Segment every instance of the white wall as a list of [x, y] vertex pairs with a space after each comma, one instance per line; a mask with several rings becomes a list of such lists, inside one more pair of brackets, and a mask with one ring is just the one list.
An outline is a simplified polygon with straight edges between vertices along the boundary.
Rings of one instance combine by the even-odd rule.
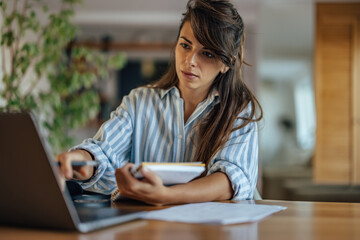
[[[261, 6], [260, 14], [259, 39], [260, 44], [259, 71], [260, 78], [258, 94], [264, 109], [264, 118], [263, 127], [260, 132], [260, 154], [262, 162], [266, 165], [301, 165], [306, 164], [312, 153], [314, 146], [310, 144], [306, 150], [299, 143], [299, 130], [295, 127], [299, 126], [299, 121], [303, 121], [301, 113], [297, 105], [299, 101], [295, 102], [295, 93], [299, 87], [298, 82], [306, 78], [306, 83], [309, 91], [304, 98], [313, 95], [313, 76], [312, 72], [314, 27], [315, 22], [314, 14], [315, 6], [312, 0], [275, 1], [265, 0]], [[280, 120], [285, 117], [293, 122], [294, 129], [290, 131], [281, 126]], [[315, 102], [309, 102], [310, 106], [314, 106]], [[313, 138], [316, 132], [311, 132]], [[315, 129], [315, 124], [311, 126]], [[313, 122], [315, 118], [311, 118]]]

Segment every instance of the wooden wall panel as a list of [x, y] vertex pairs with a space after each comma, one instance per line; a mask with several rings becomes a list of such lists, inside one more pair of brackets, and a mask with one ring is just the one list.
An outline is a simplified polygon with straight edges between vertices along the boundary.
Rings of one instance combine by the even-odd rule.
[[359, 27], [360, 19], [360, 3], [344, 4], [333, 4], [317, 3], [317, 10], [316, 40], [315, 49], [315, 65], [314, 69], [317, 118], [317, 123], [316, 142], [314, 164], [314, 181], [320, 183], [338, 184], [353, 184], [360, 183], [360, 69], [360, 49]]
[[357, 18], [354, 24], [354, 35], [353, 50], [354, 48], [353, 55], [353, 67], [352, 71], [353, 85], [352, 87], [353, 99], [352, 98], [353, 103], [352, 107], [354, 119], [353, 124], [353, 153], [352, 151], [353, 157], [353, 172], [352, 181], [356, 184], [360, 184], [360, 17]]
[[321, 52], [319, 52], [319, 56], [322, 60], [321, 66], [317, 66], [322, 75], [321, 88], [316, 88], [317, 102], [321, 102], [321, 108], [317, 108], [317, 136], [315, 170], [315, 181], [343, 183], [350, 181], [350, 133], [348, 130], [350, 127], [350, 114], [351, 100], [350, 91], [351, 47], [351, 31], [349, 25], [342, 24], [334, 26], [324, 25], [318, 29], [319, 38], [319, 44], [321, 44]]

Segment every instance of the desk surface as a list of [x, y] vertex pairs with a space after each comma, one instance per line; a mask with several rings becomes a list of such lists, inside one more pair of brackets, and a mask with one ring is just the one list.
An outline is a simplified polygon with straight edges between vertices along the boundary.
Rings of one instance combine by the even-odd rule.
[[[4, 227], [0, 226], [0, 239], [14, 240], [23, 239], [29, 239], [40, 240], [44, 239], [61, 240], [68, 239], [87, 240], [98, 239], [115, 240], [119, 239], [132, 240], [136, 239], [141, 240], [151, 239], [152, 240], [164, 239], [175, 240], [179, 239], [183, 240], [202, 239], [206, 240], [211, 239], [270, 239], [279, 240], [284, 239], [288, 240], [301, 239], [342, 239], [360, 239], [360, 203], [337, 203], [277, 201], [264, 200], [255, 202], [259, 204], [279, 205], [289, 207], [284, 211], [278, 212], [258, 222], [245, 224], [221, 225], [216, 226], [196, 224], [189, 224], [169, 222], [149, 220], [138, 220], [97, 231], [85, 234], [70, 232]], [[130, 207], [148, 210], [153, 209], [153, 207], [136, 205]]]

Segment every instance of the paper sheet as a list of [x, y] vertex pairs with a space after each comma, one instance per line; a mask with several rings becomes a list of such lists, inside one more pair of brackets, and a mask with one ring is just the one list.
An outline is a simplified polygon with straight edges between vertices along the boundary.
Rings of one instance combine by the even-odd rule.
[[279, 211], [286, 209], [286, 207], [270, 205], [250, 204], [248, 202], [242, 203], [229, 203], [209, 202], [204, 203], [200, 203], [188, 204], [180, 206], [171, 207], [166, 209], [153, 211], [146, 213], [143, 218], [150, 219], [191, 223], [214, 224], [230, 224], [250, 222], [259, 221], [259, 220]]

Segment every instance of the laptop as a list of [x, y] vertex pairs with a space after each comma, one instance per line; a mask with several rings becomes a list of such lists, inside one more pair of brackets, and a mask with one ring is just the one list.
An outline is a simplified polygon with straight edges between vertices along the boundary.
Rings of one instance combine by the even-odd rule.
[[[16, 113], [0, 113], [0, 161], [1, 165], [0, 182], [1, 195], [0, 198], [0, 225], [6, 225], [48, 228], [68, 230], [76, 230], [82, 232], [87, 232], [136, 219], [142, 216], [143, 212], [111, 207], [110, 199], [105, 196], [101, 201], [108, 201], [108, 204], [76, 204], [61, 180], [60, 170], [51, 151], [43, 137], [40, 133], [35, 118], [31, 113], [25, 112], [20, 112]], [[74, 200], [79, 202], [79, 198]]]

